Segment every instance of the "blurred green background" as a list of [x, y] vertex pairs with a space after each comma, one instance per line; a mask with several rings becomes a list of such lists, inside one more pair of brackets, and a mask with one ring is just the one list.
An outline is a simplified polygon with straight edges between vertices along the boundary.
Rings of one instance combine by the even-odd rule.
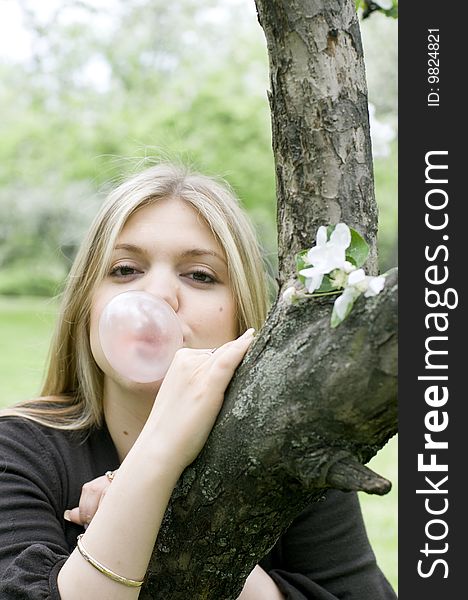
[[[210, 174], [223, 175], [233, 186], [256, 224], [269, 264], [276, 269], [276, 243], [274, 173], [268, 100], [268, 63], [263, 33], [256, 20], [253, 0], [87, 0], [49, 0], [45, 4], [24, 0], [0, 0], [2, 19], [0, 23], [0, 253], [0, 406], [38, 394], [56, 307], [55, 299], [83, 234], [108, 189], [125, 176], [157, 159], [180, 160]], [[397, 263], [397, 178], [396, 174], [397, 22], [376, 14], [362, 22], [373, 141], [376, 194], [380, 212], [379, 247], [381, 272]], [[395, 483], [392, 492], [383, 498], [361, 496], [367, 526], [379, 563], [390, 581], [397, 587], [397, 444], [395, 438], [372, 460], [371, 467]]]

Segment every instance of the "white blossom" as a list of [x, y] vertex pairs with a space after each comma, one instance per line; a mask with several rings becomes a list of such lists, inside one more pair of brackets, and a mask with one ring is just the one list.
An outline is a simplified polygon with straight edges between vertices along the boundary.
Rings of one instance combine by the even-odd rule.
[[381, 276], [374, 277], [370, 276], [366, 276], [363, 269], [359, 269], [350, 273], [348, 277], [348, 285], [357, 289], [360, 293], [364, 293], [365, 297], [369, 297], [377, 295], [383, 288], [385, 284], [385, 278]]
[[343, 293], [335, 300], [334, 305], [334, 310], [339, 318], [340, 321], [344, 320], [355, 301], [359, 297], [361, 293], [355, 287], [351, 286], [344, 289]]
[[385, 283], [385, 277], [381, 276], [377, 276], [375, 277], [370, 277], [368, 283], [368, 288], [365, 293], [365, 297], [369, 297], [374, 296], [380, 293], [384, 287]]
[[361, 268], [354, 271], [349, 274], [348, 279], [347, 286], [353, 287], [361, 293], [365, 292], [367, 289], [367, 278], [365, 274], [364, 269]]
[[324, 274], [321, 270], [315, 267], [312, 267], [299, 271], [299, 274], [303, 275], [306, 279], [305, 284], [304, 284], [308, 292], [312, 293], [321, 286]]
[[338, 223], [327, 242], [327, 230], [325, 226], [319, 227], [316, 238], [316, 246], [312, 247], [307, 253], [305, 260], [306, 264], [311, 266], [298, 272], [306, 278], [305, 286], [309, 293], [313, 292], [321, 286], [324, 275], [329, 273], [336, 269], [341, 269], [350, 272], [353, 267], [349, 261], [346, 261], [346, 250], [349, 246], [351, 242], [351, 233], [349, 227], [343, 223]]
[[[299, 274], [304, 278], [306, 292], [302, 287], [298, 290], [293, 286], [288, 287], [282, 294], [282, 298], [289, 303], [294, 303], [301, 298], [309, 296], [321, 296], [321, 292], [335, 294], [342, 288], [342, 293], [335, 300], [331, 318], [331, 326], [335, 327], [348, 316], [357, 298], [362, 295], [369, 297], [379, 294], [385, 284], [385, 276], [367, 276], [363, 268], [357, 266], [364, 263], [368, 253], [368, 246], [358, 233], [353, 231], [353, 239], [350, 228], [344, 223], [339, 223], [334, 228], [328, 240], [328, 229], [324, 226], [320, 226], [317, 231], [316, 238], [316, 245], [300, 254], [305, 268], [299, 270]], [[346, 259], [346, 252], [353, 240], [353, 246], [348, 250], [350, 258], [358, 264], [353, 264]], [[328, 275], [327, 284], [321, 291], [324, 276]], [[315, 290], [319, 290], [319, 294], [314, 294]]]
[[342, 294], [335, 300], [334, 306], [334, 310], [339, 322], [344, 320], [351, 309], [356, 299], [362, 294], [366, 297], [376, 296], [382, 290], [385, 284], [385, 277], [381, 276], [374, 277], [370, 276], [366, 276], [363, 269], [358, 269], [353, 271], [349, 274], [347, 284]]

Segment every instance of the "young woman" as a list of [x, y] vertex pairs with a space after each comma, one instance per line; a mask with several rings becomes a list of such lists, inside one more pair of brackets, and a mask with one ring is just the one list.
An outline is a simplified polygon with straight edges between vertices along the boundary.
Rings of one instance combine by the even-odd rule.
[[[253, 339], [253, 330], [262, 326], [268, 306], [266, 279], [254, 231], [228, 187], [210, 178], [170, 165], [159, 165], [145, 171], [119, 186], [108, 198], [93, 223], [70, 272], [52, 344], [46, 381], [40, 398], [3, 411], [0, 421], [0, 595], [1, 599], [56, 600], [100, 599], [136, 600], [171, 492], [184, 469], [196, 458], [206, 440], [222, 404], [225, 389]], [[331, 492], [325, 502], [315, 504], [302, 514], [248, 578], [238, 600], [319, 599], [383, 600], [396, 597], [374, 562], [355, 495]], [[102, 351], [98, 334], [98, 321], [105, 304], [118, 293], [133, 290], [143, 291], [165, 300], [177, 314], [183, 331], [183, 342], [162, 382], [136, 385], [112, 369]]]

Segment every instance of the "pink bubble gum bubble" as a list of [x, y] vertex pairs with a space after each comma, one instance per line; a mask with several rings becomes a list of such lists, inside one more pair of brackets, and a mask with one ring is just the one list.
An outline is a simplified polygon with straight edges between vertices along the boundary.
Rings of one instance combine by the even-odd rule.
[[111, 367], [121, 375], [135, 382], [146, 383], [158, 381], [164, 377], [177, 351], [183, 345], [183, 336], [179, 320], [173, 309], [162, 299], [145, 292], [129, 291], [116, 295], [104, 308], [99, 319], [99, 335], [102, 350]]

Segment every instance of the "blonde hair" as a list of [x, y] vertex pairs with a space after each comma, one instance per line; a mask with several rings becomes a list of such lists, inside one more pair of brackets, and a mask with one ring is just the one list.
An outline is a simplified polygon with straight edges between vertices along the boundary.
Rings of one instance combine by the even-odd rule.
[[168, 164], [161, 164], [149, 168], [127, 180], [110, 193], [95, 218], [78, 252], [67, 279], [49, 353], [48, 366], [41, 396], [0, 411], [0, 416], [21, 416], [53, 428], [75, 430], [101, 425], [103, 420], [102, 396], [103, 392], [103, 374], [95, 362], [91, 350], [89, 338], [89, 324], [92, 293], [96, 286], [107, 275], [117, 238], [128, 219], [138, 209], [164, 198], [176, 197], [190, 203], [205, 220], [226, 255], [231, 288], [236, 308], [238, 334], [250, 327], [261, 328], [269, 306], [267, 276], [258, 242], [252, 226], [227, 183], [189, 170], [185, 167]]

